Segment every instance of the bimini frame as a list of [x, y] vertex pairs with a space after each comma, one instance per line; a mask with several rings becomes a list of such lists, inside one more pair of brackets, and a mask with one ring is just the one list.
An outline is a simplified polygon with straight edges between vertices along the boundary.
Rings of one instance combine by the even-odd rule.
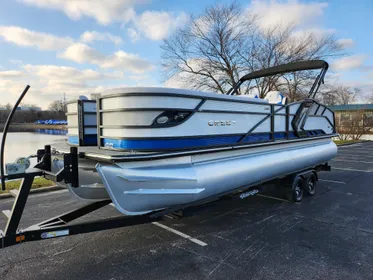
[[237, 93], [237, 91], [244, 82], [259, 78], [261, 78], [289, 73], [301, 71], [321, 69], [321, 71], [317, 77], [308, 94], [308, 98], [314, 98], [321, 84], [324, 83], [324, 78], [329, 66], [327, 62], [322, 60], [311, 60], [309, 61], [299, 61], [272, 67], [256, 71], [248, 74], [242, 77], [237, 84], [228, 91], [226, 95], [233, 95]]

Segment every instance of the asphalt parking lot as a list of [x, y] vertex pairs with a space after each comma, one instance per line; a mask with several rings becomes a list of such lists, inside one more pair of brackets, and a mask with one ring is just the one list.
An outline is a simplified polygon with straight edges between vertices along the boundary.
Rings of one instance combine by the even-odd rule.
[[[373, 141], [339, 148], [338, 156], [330, 162], [333, 172], [320, 172], [316, 195], [312, 197], [305, 197], [301, 203], [292, 203], [279, 199], [263, 196], [253, 196], [241, 201], [233, 200], [220, 203], [199, 215], [178, 220], [166, 220], [156, 224], [148, 224], [69, 237], [27, 243], [0, 250], [0, 279], [206, 279], [373, 279]], [[52, 193], [30, 195], [22, 225], [28, 226], [82, 204], [64, 190]], [[90, 214], [88, 218], [95, 219], [118, 215], [117, 211], [110, 205], [98, 212]], [[11, 208], [12, 199], [0, 200], [0, 211]], [[6, 220], [0, 217], [0, 227], [4, 228]], [[171, 230], [176, 230], [186, 235], [176, 234]]]

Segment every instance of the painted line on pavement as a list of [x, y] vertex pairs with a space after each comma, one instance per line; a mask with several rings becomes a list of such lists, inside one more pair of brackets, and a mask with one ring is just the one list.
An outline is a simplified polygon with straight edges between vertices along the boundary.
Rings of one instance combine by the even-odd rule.
[[198, 239], [192, 237], [186, 234], [171, 228], [160, 223], [156, 222], [152, 222], [152, 224], [153, 224], [164, 229], [182, 237], [191, 241], [201, 246], [207, 246], [208, 244]]
[[62, 190], [49, 192], [43, 193], [38, 194], [36, 193], [31, 196], [28, 197], [30, 198], [47, 196], [55, 194], [59, 194], [63, 193], [68, 192], [68, 189], [64, 189]]
[[361, 163], [372, 164], [373, 162], [373, 161], [367, 162], [369, 161], [354, 160], [348, 159], [344, 160], [346, 159], [332, 159], [332, 161], [347, 162], [356, 162]]
[[267, 198], [281, 201], [286, 202], [291, 202], [288, 200], [279, 198], [265, 195], [261, 194], [256, 194], [256, 196]]
[[363, 172], [368, 173], [372, 173], [372, 171], [368, 170], [363, 170], [348, 168], [340, 168], [332, 167], [333, 170], [337, 170], [352, 171]]
[[339, 181], [329, 180], [323, 179], [319, 179], [319, 181], [327, 182], [339, 184], [347, 184], [345, 182]]
[[368, 157], [373, 158], [373, 154], [372, 156], [362, 155], [355, 153], [340, 153], [336, 155], [339, 156], [346, 156], [361, 157]]
[[[173, 233], [189, 240], [201, 246], [206, 246], [208, 245], [204, 242], [179, 231], [171, 228], [165, 225], [161, 224], [157, 222], [152, 222], [152, 224], [153, 224], [164, 229], [169, 231]], [[115, 205], [112, 203], [109, 204], [109, 205], [115, 208]]]
[[359, 146], [361, 146], [359, 147], [364, 146], [360, 143], [356, 144], [354, 144], [348, 145], [338, 146], [338, 148], [346, 148]]
[[9, 219], [11, 215], [11, 211], [9, 210], [3, 210], [2, 213]]

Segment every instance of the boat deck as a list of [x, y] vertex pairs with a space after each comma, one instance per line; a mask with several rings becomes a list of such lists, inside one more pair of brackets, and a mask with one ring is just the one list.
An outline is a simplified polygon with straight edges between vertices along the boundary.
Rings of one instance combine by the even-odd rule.
[[[330, 138], [338, 136], [337, 134], [331, 134], [327, 135], [321, 135], [304, 138], [300, 138], [288, 140], [278, 140], [270, 142], [266, 142], [234, 146], [227, 146], [215, 148], [202, 149], [167, 151], [169, 152], [150, 152], [128, 151], [122, 151], [103, 149], [96, 146], [78, 146], [78, 153], [80, 157], [94, 160], [111, 162], [116, 161], [128, 161], [152, 159], [157, 159], [203, 153], [216, 152], [237, 149], [251, 148], [263, 146], [287, 144], [290, 143], [308, 141]], [[51, 147], [60, 153], [68, 153], [72, 146], [65, 142], [53, 143]]]

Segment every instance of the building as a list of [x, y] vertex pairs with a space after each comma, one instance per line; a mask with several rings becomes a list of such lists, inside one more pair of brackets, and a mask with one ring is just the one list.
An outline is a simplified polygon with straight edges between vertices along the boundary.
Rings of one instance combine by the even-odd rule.
[[350, 104], [346, 105], [339, 105], [327, 106], [334, 111], [337, 126], [342, 126], [357, 125], [365, 127], [373, 127], [373, 104]]

